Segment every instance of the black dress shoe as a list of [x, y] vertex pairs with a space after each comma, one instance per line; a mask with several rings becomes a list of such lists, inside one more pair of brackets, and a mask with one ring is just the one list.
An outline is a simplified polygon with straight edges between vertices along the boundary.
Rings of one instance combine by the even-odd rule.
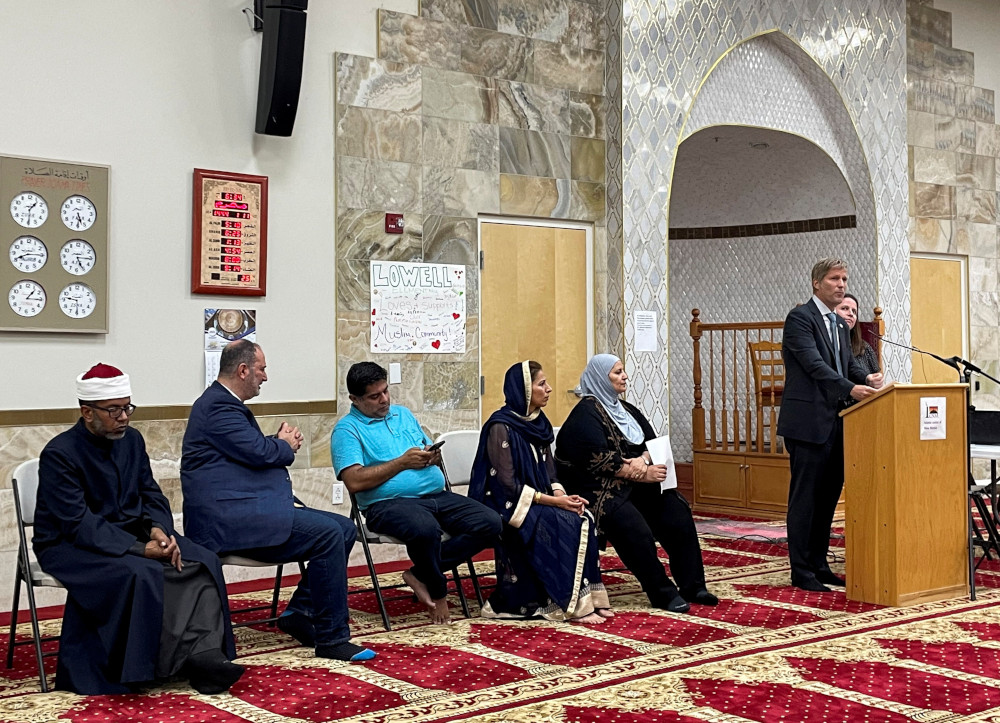
[[191, 656], [187, 661], [183, 669], [183, 674], [189, 679], [190, 685], [201, 694], [212, 695], [226, 692], [242, 676], [245, 671], [244, 667], [229, 661], [221, 651], [209, 651]]
[[846, 586], [845, 580], [831, 571], [832, 570], [821, 570], [816, 573], [816, 579], [821, 583], [832, 586], [842, 587]]
[[793, 581], [792, 586], [808, 591], [821, 592], [831, 592], [830, 588], [823, 584], [817, 578], [811, 578], [797, 581]]

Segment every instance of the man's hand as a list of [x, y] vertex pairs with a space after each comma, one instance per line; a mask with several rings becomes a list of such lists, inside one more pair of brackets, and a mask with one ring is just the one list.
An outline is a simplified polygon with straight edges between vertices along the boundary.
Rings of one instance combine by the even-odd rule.
[[850, 392], [850, 396], [855, 400], [860, 401], [874, 394], [877, 390], [871, 386], [861, 385], [855, 385]]
[[432, 450], [428, 447], [425, 447], [425, 451], [429, 451], [433, 456], [431, 460], [430, 464], [435, 465], [440, 464], [442, 456], [441, 447]]
[[276, 434], [276, 437], [288, 443], [291, 447], [293, 452], [297, 452], [300, 448], [303, 441], [303, 436], [298, 428], [287, 424], [286, 422], [282, 422]]
[[170, 564], [179, 571], [183, 569], [183, 564], [178, 544], [174, 536], [172, 535], [168, 537], [161, 528], [153, 527], [150, 533], [150, 541], [145, 544], [144, 557], [152, 559], [169, 560]]
[[440, 459], [440, 451], [436, 450], [432, 452], [426, 450], [419, 447], [414, 447], [409, 449], [402, 455], [398, 458], [405, 469], [419, 469], [426, 468]]
[[667, 476], [667, 467], [664, 465], [651, 465], [646, 468], [645, 474], [641, 481], [649, 483], [658, 483], [664, 481]]
[[884, 377], [882, 373], [874, 373], [869, 375], [866, 379], [868, 385], [875, 389], [880, 389], [883, 385], [884, 381]]

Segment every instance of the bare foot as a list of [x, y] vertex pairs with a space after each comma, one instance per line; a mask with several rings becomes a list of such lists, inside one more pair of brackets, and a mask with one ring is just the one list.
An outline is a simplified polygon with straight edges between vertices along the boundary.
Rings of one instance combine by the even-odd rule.
[[602, 624], [606, 618], [597, 613], [592, 613], [582, 617], [571, 619], [570, 622], [580, 624]]
[[435, 602], [431, 597], [427, 588], [414, 574], [411, 569], [403, 572], [402, 576], [403, 580], [413, 591], [419, 601], [431, 609], [435, 606]]
[[603, 618], [613, 618], [615, 614], [610, 608], [600, 608], [596, 610], [597, 614]]
[[450, 613], [446, 599], [443, 599], [435, 601], [429, 609], [430, 617], [432, 624], [451, 624]]

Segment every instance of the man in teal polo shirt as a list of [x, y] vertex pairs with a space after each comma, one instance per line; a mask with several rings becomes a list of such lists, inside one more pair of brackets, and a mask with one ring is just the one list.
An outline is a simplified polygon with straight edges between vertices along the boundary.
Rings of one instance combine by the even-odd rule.
[[[408, 408], [391, 404], [385, 369], [371, 361], [353, 364], [347, 375], [347, 386], [352, 404], [351, 411], [337, 422], [331, 438], [332, 456], [336, 475], [355, 497], [372, 531], [404, 541], [413, 566], [403, 574], [404, 580], [428, 608], [433, 623], [448, 623], [449, 615], [446, 599], [446, 580], [442, 571], [451, 569], [483, 549], [493, 546], [503, 526], [499, 515], [481, 503], [446, 490], [444, 476], [439, 466], [440, 451], [426, 449], [431, 443]], [[442, 542], [444, 531], [451, 537]]]

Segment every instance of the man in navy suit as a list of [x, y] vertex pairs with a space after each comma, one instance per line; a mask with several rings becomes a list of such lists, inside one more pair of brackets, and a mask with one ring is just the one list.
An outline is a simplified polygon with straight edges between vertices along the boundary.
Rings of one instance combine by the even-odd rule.
[[229, 344], [221, 354], [218, 380], [208, 387], [192, 408], [183, 442], [181, 477], [184, 500], [184, 529], [188, 537], [220, 555], [235, 554], [274, 564], [308, 560], [308, 567], [277, 626], [307, 647], [315, 647], [317, 657], [355, 661], [373, 659], [374, 652], [351, 643], [348, 622], [346, 567], [357, 530], [351, 521], [335, 513], [296, 506], [287, 468], [303, 442], [299, 430], [283, 421], [274, 437], [264, 436], [245, 402], [259, 394], [261, 384], [267, 380], [265, 356], [259, 346], [245, 339]]
[[791, 476], [786, 520], [792, 585], [810, 591], [829, 592], [827, 585], [843, 586], [845, 582], [831, 571], [827, 558], [832, 520], [844, 484], [843, 431], [839, 412], [849, 398], [860, 400], [872, 395], [882, 384], [882, 374], [867, 375], [853, 357], [847, 326], [834, 310], [844, 299], [848, 274], [846, 262], [826, 257], [815, 264], [811, 273], [813, 296], [809, 301], [789, 312], [784, 323], [782, 353], [785, 369], [785, 383], [777, 431], [783, 437], [790, 456]]

